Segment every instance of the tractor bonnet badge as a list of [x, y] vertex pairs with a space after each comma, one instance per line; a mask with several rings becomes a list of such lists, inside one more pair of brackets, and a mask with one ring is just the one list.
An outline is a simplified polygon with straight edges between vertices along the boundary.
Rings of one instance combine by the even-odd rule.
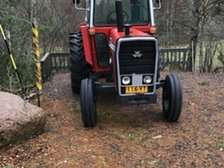
[[142, 57], [142, 53], [139, 51], [135, 51], [135, 53], [131, 55], [135, 58], [139, 58]]

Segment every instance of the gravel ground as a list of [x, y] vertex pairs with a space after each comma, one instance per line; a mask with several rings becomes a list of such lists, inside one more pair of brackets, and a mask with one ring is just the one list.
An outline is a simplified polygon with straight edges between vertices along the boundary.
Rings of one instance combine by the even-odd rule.
[[[48, 120], [45, 132], [38, 136], [25, 142], [10, 146], [9, 148], [0, 150], [0, 166], [36, 168], [57, 167], [63, 167], [67, 168], [74, 167], [82, 168], [105, 167], [118, 167], [136, 168], [141, 167], [170, 168], [199, 167], [220, 168], [224, 167], [224, 73], [212, 74], [204, 74], [178, 73], [182, 83], [184, 98], [184, 102], [181, 116], [179, 122], [174, 124], [166, 122], [162, 116], [161, 96], [159, 96], [158, 104], [143, 106], [136, 106], [122, 107], [117, 104], [113, 94], [101, 95], [97, 105], [98, 115], [99, 120], [97, 126], [93, 129], [88, 129], [84, 128], [80, 119], [80, 114], [79, 99], [78, 95], [73, 96], [71, 92], [69, 74], [60, 74], [55, 76], [51, 82], [45, 84], [42, 106], [48, 115]], [[158, 94], [161, 95], [161, 90]]]

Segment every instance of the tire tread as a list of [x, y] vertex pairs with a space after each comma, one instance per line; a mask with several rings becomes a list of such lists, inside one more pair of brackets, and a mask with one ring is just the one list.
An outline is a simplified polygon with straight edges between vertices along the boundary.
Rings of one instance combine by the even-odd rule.
[[83, 45], [82, 40], [82, 36], [80, 32], [76, 33], [74, 33], [70, 34], [69, 38], [70, 54], [70, 65], [71, 85], [73, 93], [80, 93], [80, 90], [81, 80], [85, 78], [89, 75], [91, 69], [89, 65], [86, 61], [85, 59]]

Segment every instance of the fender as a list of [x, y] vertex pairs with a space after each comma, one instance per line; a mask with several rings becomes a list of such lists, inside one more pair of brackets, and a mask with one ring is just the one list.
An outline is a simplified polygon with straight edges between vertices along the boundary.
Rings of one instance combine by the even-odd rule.
[[88, 28], [85, 24], [81, 24], [81, 31], [83, 39], [83, 44], [84, 48], [85, 58], [88, 64], [90, 64], [92, 66], [94, 65], [91, 53], [92, 50], [91, 45], [91, 40], [89, 35]]

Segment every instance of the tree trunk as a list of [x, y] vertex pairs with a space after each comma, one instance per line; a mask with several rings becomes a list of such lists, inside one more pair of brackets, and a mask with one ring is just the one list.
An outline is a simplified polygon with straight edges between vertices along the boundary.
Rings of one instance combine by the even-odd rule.
[[185, 70], [190, 71], [194, 71], [193, 68], [194, 66], [195, 68], [196, 56], [197, 49], [198, 39], [198, 35], [195, 35], [194, 37], [193, 35], [190, 41], [189, 48], [188, 58], [187, 61], [188, 61], [187, 65], [187, 69]]

